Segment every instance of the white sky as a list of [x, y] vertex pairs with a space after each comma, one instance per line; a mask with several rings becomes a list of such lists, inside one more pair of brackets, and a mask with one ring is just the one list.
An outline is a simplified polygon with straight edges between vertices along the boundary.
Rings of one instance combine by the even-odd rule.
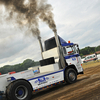
[[[70, 39], [71, 42], [78, 43], [81, 49], [87, 46], [96, 46], [100, 45], [100, 4], [100, 0], [48, 0], [48, 1], [53, 7], [54, 19], [57, 26], [58, 35], [62, 36], [61, 37], [67, 41], [69, 41]], [[26, 59], [32, 59], [36, 61], [37, 61], [41, 59], [41, 55], [38, 41], [33, 36], [29, 35], [25, 35], [25, 31], [23, 28], [23, 30], [17, 27], [15, 27], [14, 23], [6, 22], [3, 19], [3, 18], [5, 14], [2, 10], [2, 7], [0, 7], [0, 67], [4, 66], [5, 65], [9, 65], [21, 63]], [[54, 36], [53, 32], [51, 31], [45, 23], [41, 23], [40, 21], [40, 29], [42, 38], [42, 42], [43, 41], [48, 38]]]

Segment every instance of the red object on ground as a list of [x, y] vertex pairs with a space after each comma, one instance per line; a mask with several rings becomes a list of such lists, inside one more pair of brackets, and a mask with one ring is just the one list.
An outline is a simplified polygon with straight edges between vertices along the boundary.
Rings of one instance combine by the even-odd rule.
[[1, 76], [1, 72], [0, 74]]
[[13, 72], [9, 72], [9, 74], [13, 74], [17, 72], [14, 71]]

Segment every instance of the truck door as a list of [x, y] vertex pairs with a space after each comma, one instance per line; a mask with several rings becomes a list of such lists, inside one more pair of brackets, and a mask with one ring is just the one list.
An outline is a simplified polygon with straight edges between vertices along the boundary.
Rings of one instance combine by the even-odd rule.
[[67, 46], [63, 47], [63, 51], [64, 57], [66, 61], [68, 64], [69, 65], [75, 65], [79, 71], [80, 67], [81, 69], [81, 59], [79, 55], [79, 50], [78, 45], [69, 45], [71, 46]]

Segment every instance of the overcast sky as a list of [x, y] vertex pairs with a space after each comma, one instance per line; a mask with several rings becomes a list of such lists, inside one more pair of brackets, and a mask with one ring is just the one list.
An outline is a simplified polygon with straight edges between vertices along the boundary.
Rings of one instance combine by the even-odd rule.
[[[78, 43], [81, 49], [87, 46], [96, 46], [100, 45], [100, 0], [48, 0], [48, 1], [52, 6], [53, 7], [54, 19], [57, 26], [58, 35], [59, 35], [67, 41], [70, 40], [71, 42]], [[25, 29], [20, 29], [19, 27], [15, 27], [14, 23], [10, 22], [7, 22], [3, 19], [5, 14], [2, 10], [2, 7], [0, 7], [0, 67], [4, 66], [5, 65], [11, 65], [21, 63], [26, 59], [31, 59], [37, 61], [41, 59], [41, 55], [40, 51], [39, 44], [36, 38], [34, 38], [31, 34], [27, 35], [25, 33]], [[45, 23], [40, 22], [40, 28], [42, 40], [43, 41], [48, 38], [54, 36], [54, 34], [48, 27]]]

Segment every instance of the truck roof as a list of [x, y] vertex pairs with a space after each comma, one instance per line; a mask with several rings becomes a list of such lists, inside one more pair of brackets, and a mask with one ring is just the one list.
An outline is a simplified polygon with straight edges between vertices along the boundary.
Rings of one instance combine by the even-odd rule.
[[70, 46], [75, 44], [72, 43], [66, 43], [62, 44], [62, 46]]
[[[48, 39], [44, 42], [45, 44], [45, 49], [47, 50], [57, 47], [55, 39], [55, 37], [53, 37]], [[70, 46], [74, 44], [72, 43], [68, 43], [63, 39], [59, 36], [58, 37], [59, 41], [61, 46]]]
[[63, 39], [59, 36], [58, 35], [60, 42], [60, 44], [63, 46], [69, 46], [74, 44], [72, 43], [68, 43]]

